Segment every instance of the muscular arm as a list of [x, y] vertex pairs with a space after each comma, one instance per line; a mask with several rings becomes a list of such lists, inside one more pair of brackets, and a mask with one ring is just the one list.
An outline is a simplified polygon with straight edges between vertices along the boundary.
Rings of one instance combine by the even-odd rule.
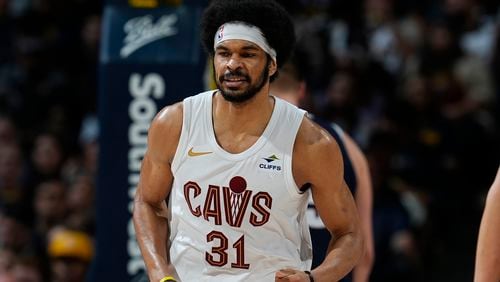
[[167, 208], [165, 201], [170, 191], [173, 179], [171, 172], [170, 165], [176, 149], [182, 125], [182, 108], [180, 103], [166, 108], [159, 113], [152, 122], [148, 135], [148, 148], [142, 163], [140, 178], [135, 197], [134, 205], [133, 220], [137, 238], [147, 269], [150, 281], [158, 281], [166, 275], [175, 275], [173, 267], [169, 264], [167, 248], [168, 233], [167, 218]]
[[353, 164], [357, 180], [357, 187], [355, 195], [355, 199], [359, 213], [361, 228], [363, 235], [365, 250], [364, 254], [356, 267], [354, 268], [353, 277], [353, 282], [364, 282], [369, 281], [369, 279], [373, 264], [375, 255], [373, 238], [372, 215], [372, 205], [373, 199], [371, 177], [367, 160], [360, 148], [347, 134], [343, 136], [347, 151]]
[[495, 282], [500, 281], [500, 245], [498, 241], [498, 234], [500, 234], [500, 166], [499, 168], [496, 177], [488, 193], [486, 204], [482, 218], [479, 232], [476, 256], [476, 264], [474, 282]]
[[363, 240], [360, 228], [357, 209], [353, 197], [343, 179], [343, 165], [341, 153], [337, 143], [329, 134], [310, 120], [305, 118], [299, 131], [294, 150], [293, 167], [294, 176], [298, 184], [310, 183], [313, 199], [319, 215], [332, 236], [329, 249], [323, 262], [316, 268], [312, 272], [315, 281], [338, 281], [353, 269], [363, 252]]

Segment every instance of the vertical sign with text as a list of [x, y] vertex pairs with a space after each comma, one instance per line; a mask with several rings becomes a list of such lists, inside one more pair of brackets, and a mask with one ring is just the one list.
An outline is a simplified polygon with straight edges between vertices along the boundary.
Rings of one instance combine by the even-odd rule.
[[[130, 1], [109, 0], [104, 9], [99, 76], [99, 118], [101, 127], [99, 165], [97, 184], [96, 241], [96, 254], [88, 281], [138, 281], [144, 278], [144, 263], [138, 247], [132, 222], [132, 209], [133, 199], [138, 181], [141, 162], [147, 147], [147, 132], [151, 121], [157, 112], [166, 105], [180, 101], [185, 97], [203, 91], [203, 78], [206, 60], [199, 41], [199, 21], [206, 1], [175, 1], [177, 5], [167, 5], [165, 1]], [[130, 3], [144, 3], [154, 3], [155, 7], [141, 8], [131, 7]]]

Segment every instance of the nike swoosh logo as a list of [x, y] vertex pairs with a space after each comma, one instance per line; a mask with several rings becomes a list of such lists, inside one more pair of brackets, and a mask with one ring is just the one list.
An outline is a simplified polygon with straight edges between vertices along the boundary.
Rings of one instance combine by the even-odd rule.
[[194, 152], [193, 150], [193, 146], [188, 152], [188, 156], [193, 157], [194, 157], [205, 155], [213, 153], [211, 152]]

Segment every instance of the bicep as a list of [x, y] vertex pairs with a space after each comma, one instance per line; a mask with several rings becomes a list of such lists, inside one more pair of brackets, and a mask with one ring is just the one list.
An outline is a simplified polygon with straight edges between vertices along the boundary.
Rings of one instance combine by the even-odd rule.
[[165, 108], [156, 116], [152, 123], [148, 133], [148, 147], [141, 166], [140, 179], [136, 196], [138, 200], [149, 203], [154, 206], [162, 204], [168, 195], [170, 191], [173, 180], [170, 164], [175, 154], [182, 125], [182, 108], [180, 104]]
[[140, 178], [137, 195], [142, 201], [152, 204], [158, 204], [165, 200], [169, 193], [173, 178], [169, 164], [167, 163], [155, 161], [153, 156], [152, 158], [147, 152], [142, 163]]

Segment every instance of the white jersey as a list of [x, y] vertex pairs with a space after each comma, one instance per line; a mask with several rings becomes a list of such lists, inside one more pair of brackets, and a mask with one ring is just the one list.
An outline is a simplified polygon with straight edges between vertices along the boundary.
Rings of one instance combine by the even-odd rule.
[[170, 258], [178, 273], [181, 281], [274, 281], [275, 272], [282, 268], [310, 269], [312, 256], [311, 241], [305, 214], [309, 192], [301, 193], [292, 176], [292, 155], [295, 138], [305, 112], [277, 97], [271, 118], [261, 137], [249, 149], [237, 154], [229, 153], [219, 146], [215, 137], [212, 120], [212, 98], [214, 90], [184, 99], [184, 112], [182, 130], [177, 150], [172, 165], [174, 180], [169, 200], [170, 222]]

